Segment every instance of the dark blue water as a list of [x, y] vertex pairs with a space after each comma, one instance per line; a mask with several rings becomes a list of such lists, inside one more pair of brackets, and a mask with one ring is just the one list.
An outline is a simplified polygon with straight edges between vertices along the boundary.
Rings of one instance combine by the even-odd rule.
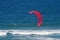
[[[31, 27], [29, 28], [33, 27], [33, 29], [38, 26], [35, 25], [37, 24], [37, 20], [35, 15], [34, 14], [30, 15], [29, 12], [29, 11], [34, 10], [36, 10], [40, 12], [42, 16], [43, 21], [41, 26], [43, 29], [45, 25], [46, 28], [55, 28], [56, 29], [60, 28], [59, 25], [60, 27], [60, 1], [58, 0], [27, 0], [29, 1], [25, 0], [0, 0], [0, 29], [16, 29], [23, 28], [27, 28]], [[50, 27], [48, 27], [48, 26], [49, 26]]]
[[[59, 32], [60, 28], [60, 0], [0, 0], [0, 40], [60, 40], [60, 30]], [[30, 11], [32, 10], [35, 10], [40, 12], [42, 16], [43, 21], [42, 19], [42, 24], [39, 29], [37, 26], [37, 19], [35, 15], [34, 14], [30, 15], [29, 12]], [[27, 34], [31, 33], [29, 32], [33, 32], [29, 35], [25, 35], [27, 33]], [[11, 32], [15, 33], [14, 32], [16, 33], [14, 34], [10, 33]], [[26, 33], [24, 35], [23, 35], [22, 35], [24, 32]], [[36, 34], [33, 33], [40, 33], [36, 35]], [[19, 32], [23, 33], [21, 35]], [[32, 30], [33, 31], [28, 31], [28, 30]], [[24, 30], [24, 31], [20, 31], [22, 30]], [[18, 34], [16, 35], [17, 32]], [[17, 30], [19, 31], [16, 31]], [[49, 30], [51, 31], [48, 31]]]

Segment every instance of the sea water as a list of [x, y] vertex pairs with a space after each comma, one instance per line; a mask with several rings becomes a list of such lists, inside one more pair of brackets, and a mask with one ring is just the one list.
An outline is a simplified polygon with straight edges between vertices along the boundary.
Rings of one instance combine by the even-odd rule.
[[0, 40], [60, 40], [60, 30], [0, 30]]
[[[0, 0], [0, 40], [60, 40], [60, 0]], [[40, 12], [42, 16], [42, 23], [40, 27], [37, 27], [37, 19], [35, 15], [34, 14], [30, 15], [29, 12], [30, 11], [32, 10], [35, 10]]]

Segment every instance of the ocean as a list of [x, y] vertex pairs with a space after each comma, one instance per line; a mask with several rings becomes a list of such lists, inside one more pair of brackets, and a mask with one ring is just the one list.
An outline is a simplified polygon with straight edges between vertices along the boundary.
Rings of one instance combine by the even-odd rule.
[[[60, 0], [0, 0], [0, 40], [60, 40]], [[37, 21], [38, 23], [36, 16], [33, 14], [30, 15], [29, 13], [31, 10], [35, 10], [39, 12], [40, 12], [40, 13], [42, 17], [42, 23], [40, 27], [37, 27]]]

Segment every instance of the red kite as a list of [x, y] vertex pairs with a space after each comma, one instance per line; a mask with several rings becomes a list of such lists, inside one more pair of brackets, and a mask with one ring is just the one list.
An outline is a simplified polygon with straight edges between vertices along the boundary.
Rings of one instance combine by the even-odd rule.
[[30, 14], [34, 13], [36, 16], [38, 20], [38, 21], [37, 25], [39, 28], [42, 23], [42, 17], [40, 13], [40, 12], [33, 10], [34, 11], [30, 11], [29, 14]]

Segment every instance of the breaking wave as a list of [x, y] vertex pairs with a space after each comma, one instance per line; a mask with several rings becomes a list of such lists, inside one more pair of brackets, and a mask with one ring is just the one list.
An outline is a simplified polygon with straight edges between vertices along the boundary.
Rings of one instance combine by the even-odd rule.
[[9, 33], [15, 35], [32, 35], [30, 34], [37, 35], [49, 35], [56, 34], [60, 34], [60, 30], [0, 30], [0, 36], [6, 36], [8, 32]]

